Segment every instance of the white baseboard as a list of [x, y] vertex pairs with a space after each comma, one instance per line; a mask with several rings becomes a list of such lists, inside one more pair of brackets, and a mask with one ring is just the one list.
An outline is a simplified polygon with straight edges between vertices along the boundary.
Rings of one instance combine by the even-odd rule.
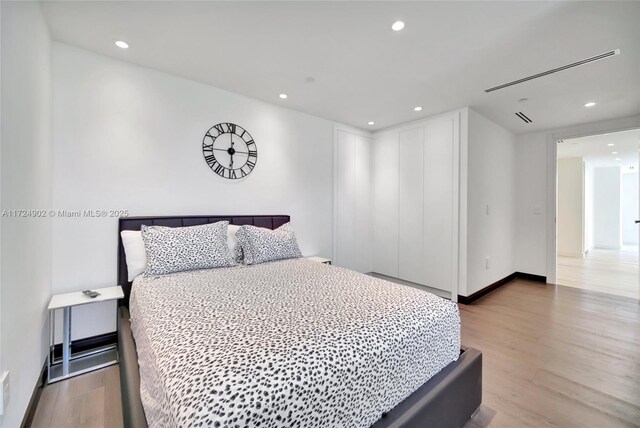
[[561, 257], [567, 257], [582, 258], [583, 256], [583, 254], [578, 252], [577, 253], [573, 252], [558, 252], [557, 255]]
[[618, 245], [599, 244], [595, 244], [593, 248], [596, 249], [603, 249], [620, 250], [622, 246]]

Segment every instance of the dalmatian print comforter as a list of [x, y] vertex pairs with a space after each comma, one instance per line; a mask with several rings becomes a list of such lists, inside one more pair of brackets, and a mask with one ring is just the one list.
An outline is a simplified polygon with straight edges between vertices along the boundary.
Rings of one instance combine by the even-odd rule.
[[183, 272], [155, 278], [140, 276], [134, 281], [130, 306], [132, 327], [139, 358], [143, 407], [150, 427], [368, 427], [460, 355], [460, 319], [456, 304], [426, 292], [399, 285], [348, 270], [303, 259], [293, 259], [256, 265]]

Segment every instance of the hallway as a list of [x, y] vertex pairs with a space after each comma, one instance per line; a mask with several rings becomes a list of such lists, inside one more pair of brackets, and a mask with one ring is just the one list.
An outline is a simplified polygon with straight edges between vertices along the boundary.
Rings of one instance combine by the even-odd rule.
[[640, 299], [640, 260], [637, 246], [625, 246], [620, 250], [592, 249], [584, 258], [570, 257], [557, 257], [557, 284], [599, 292]]

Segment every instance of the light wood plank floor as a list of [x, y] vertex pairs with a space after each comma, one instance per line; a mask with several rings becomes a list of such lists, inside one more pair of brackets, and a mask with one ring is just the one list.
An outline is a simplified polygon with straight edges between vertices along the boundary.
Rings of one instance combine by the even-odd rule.
[[102, 369], [49, 385], [43, 389], [33, 422], [32, 427], [76, 428], [77, 427], [98, 428], [102, 427], [119, 428], [123, 426], [118, 364]]
[[[481, 350], [484, 354], [483, 409], [467, 426], [473, 428], [485, 426], [498, 427], [599, 427], [606, 428], [640, 426], [640, 303], [635, 300], [560, 286], [548, 285], [521, 280], [515, 280], [468, 306], [460, 305], [463, 343]], [[122, 426], [117, 365], [49, 386], [44, 389], [33, 427], [118, 427]]]
[[521, 280], [516, 280], [489, 294], [472, 305], [460, 306], [463, 329], [462, 343], [481, 350], [484, 356], [483, 405], [496, 412], [490, 427], [535, 427], [550, 426], [573, 427], [613, 427], [640, 426], [640, 301], [562, 286], [556, 286]]
[[623, 250], [614, 250], [592, 249], [584, 258], [574, 257], [557, 257], [557, 283], [562, 285], [638, 299], [640, 299], [640, 257], [636, 248], [631, 247]]

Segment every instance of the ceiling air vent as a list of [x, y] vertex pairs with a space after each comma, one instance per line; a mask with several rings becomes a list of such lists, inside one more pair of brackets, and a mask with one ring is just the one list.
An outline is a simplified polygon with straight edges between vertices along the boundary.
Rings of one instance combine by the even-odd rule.
[[568, 69], [604, 59], [610, 57], [615, 56], [620, 54], [620, 49], [617, 49], [588, 58], [569, 64], [546, 71], [530, 76], [526, 77], [493, 87], [485, 90], [486, 93], [494, 91], [525, 82], [531, 80], [548, 75]]
[[523, 113], [521, 112], [517, 112], [514, 114], [526, 123], [532, 123], [532, 120]]

